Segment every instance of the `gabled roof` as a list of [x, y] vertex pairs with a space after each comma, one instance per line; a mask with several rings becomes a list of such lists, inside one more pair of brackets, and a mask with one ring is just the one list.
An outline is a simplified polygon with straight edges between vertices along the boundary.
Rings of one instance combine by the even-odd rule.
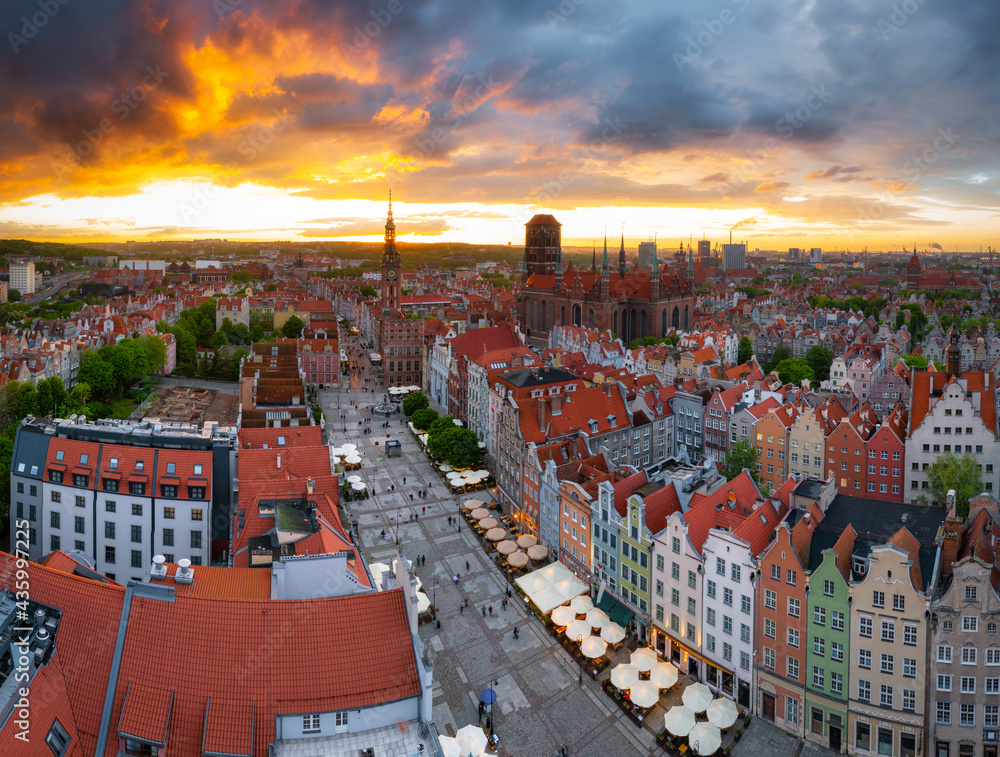
[[924, 588], [921, 573], [919, 556], [920, 544], [910, 531], [905, 526], [890, 537], [887, 542], [904, 550], [909, 556], [911, 563], [910, 571], [914, 587], [919, 591], [923, 591]]
[[628, 497], [632, 495], [637, 489], [648, 482], [648, 478], [644, 470], [640, 472], [633, 474], [613, 484], [614, 495], [614, 503], [618, 515], [624, 517], [628, 512], [627, 503]]

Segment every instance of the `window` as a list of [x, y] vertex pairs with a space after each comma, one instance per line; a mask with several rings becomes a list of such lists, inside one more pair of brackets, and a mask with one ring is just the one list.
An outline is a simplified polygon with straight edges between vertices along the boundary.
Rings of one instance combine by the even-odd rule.
[[951, 721], [951, 703], [947, 701], [938, 701], [936, 708], [936, 723], [943, 725], [950, 725]]
[[75, 533], [81, 534], [85, 533], [85, 517], [75, 516]]
[[177, 493], [178, 487], [175, 485], [165, 485], [161, 485], [161, 496], [165, 498], [177, 498]]
[[885, 684], [880, 684], [880, 706], [893, 707], [894, 694], [892, 686]]
[[687, 608], [688, 614], [692, 615], [696, 615], [696, 599], [689, 597], [688, 599]]
[[775, 653], [773, 649], [765, 647], [764, 650], [764, 666], [769, 669], [773, 670], [775, 666]]
[[977, 602], [977, 586], [965, 586], [965, 602]]
[[813, 669], [812, 683], [815, 688], [823, 688], [824, 686], [825, 672], [823, 668], [815, 667]]
[[202, 509], [193, 509], [191, 512], [191, 521], [201, 521], [203, 518], [203, 513]]
[[788, 598], [788, 616], [796, 618], [800, 617], [800, 603], [798, 599], [792, 598]]
[[903, 677], [916, 678], [917, 664], [915, 658], [903, 657]]
[[714, 653], [716, 648], [715, 637], [710, 634], [706, 634], [706, 647], [708, 651]]
[[881, 623], [881, 641], [892, 642], [894, 641], [894, 633], [895, 629], [894, 622], [890, 620], [885, 620], [883, 619]]
[[710, 598], [716, 598], [716, 585], [714, 581], [710, 580], [707, 583], [707, 593]]
[[880, 657], [880, 673], [893, 674], [894, 672], [894, 657], [888, 654], [882, 653]]
[[105, 546], [105, 562], [111, 564], [115, 564], [115, 547], [111, 546]]
[[913, 712], [916, 708], [916, 690], [904, 689], [902, 691], [902, 710]]
[[1000, 665], [1000, 648], [993, 647], [986, 649], [986, 665], [991, 666]]
[[693, 571], [688, 571], [688, 586], [691, 588], [696, 588], [696, 573]]
[[904, 623], [903, 633], [904, 635], [903, 640], [904, 644], [914, 646], [917, 644], [917, 626], [913, 624]]
[[141, 482], [129, 482], [129, 493], [133, 495], [144, 496], [145, 492], [145, 484]]
[[771, 564], [771, 578], [775, 580], [780, 580], [780, 576], [781, 572], [780, 566], [776, 564]]
[[723, 615], [723, 630], [725, 634], [732, 635], [732, 619], [728, 616]]
[[[775, 638], [776, 632], [776, 624], [774, 620], [768, 619], [764, 619], [764, 633], [765, 637], [770, 638]], [[714, 611], [713, 614], [713, 618], [712, 625], [714, 625]]]
[[800, 643], [800, 634], [798, 630], [791, 628], [787, 629], [787, 641], [788, 645], [793, 647], [798, 648]]
[[904, 610], [904, 605], [905, 599], [903, 595], [893, 594], [893, 610], [901, 611]]
[[947, 645], [939, 645], [937, 648], [937, 661], [940, 663], [948, 663], [952, 662], [952, 647]]
[[671, 589], [671, 603], [676, 606], [679, 606], [679, 589]]
[[873, 591], [873, 606], [881, 608], [885, 606], [884, 603], [884, 592], [878, 591]]
[[724, 576], [726, 575], [725, 564], [725, 560], [721, 558], [716, 558], [716, 573], [719, 575]]
[[831, 642], [831, 649], [830, 654], [831, 660], [836, 661], [843, 661], [843, 644], [838, 642]]
[[787, 657], [787, 675], [792, 678], [797, 679], [799, 674], [799, 666], [798, 659], [791, 657]]
[[975, 665], [977, 662], [977, 647], [962, 647], [962, 656], [961, 665]]
[[871, 669], [871, 650], [859, 649], [858, 652], [858, 664], [859, 668], [867, 669]]
[[59, 503], [61, 502], [61, 493], [57, 491], [52, 491], [50, 498], [52, 502]]
[[855, 739], [855, 744], [857, 749], [866, 752], [870, 750], [870, 724], [858, 721], [855, 725], [856, 736]]
[[790, 585], [796, 585], [796, 571], [787, 568], [786, 573], [786, 582]]
[[200, 549], [202, 546], [202, 533], [196, 530], [192, 530], [190, 534], [190, 544], [191, 548], [196, 549]]
[[776, 610], [776, 592], [769, 590], [765, 590], [765, 608], [771, 610]]
[[50, 513], [50, 526], [53, 528], [60, 528], [60, 513], [54, 511]]
[[870, 682], [863, 680], [858, 680], [857, 695], [857, 699], [862, 702], [870, 703]]
[[731, 578], [734, 583], [739, 583], [741, 578], [741, 566], [734, 564], [731, 567]]
[[960, 726], [967, 727], [973, 727], [975, 724], [975, 705], [963, 703], [960, 706]]
[[302, 726], [303, 733], [315, 733], [319, 732], [321, 728], [320, 721], [320, 714], [310, 714], [303, 716], [303, 728]]
[[674, 562], [672, 565], [671, 574], [673, 579], [679, 580], [680, 576], [680, 567], [678, 563]]
[[985, 681], [985, 693], [994, 695], [996, 694], [1000, 694], [1000, 678], [994, 677], [989, 677], [984, 679]]
[[814, 637], [813, 644], [813, 653], [819, 656], [825, 656], [825, 639], [818, 637]]
[[132, 503], [132, 516], [142, 516], [143, 510], [142, 504], [138, 503]]
[[844, 630], [844, 613], [837, 611], [831, 611], [831, 628], [834, 630]]
[[843, 690], [843, 683], [842, 674], [833, 672], [831, 674], [831, 692], [836, 693], [841, 693]]
[[952, 690], [952, 675], [938, 674], [936, 687], [938, 691], [949, 692]]
[[1000, 705], [990, 704], [984, 705], [984, 727], [995, 728], [1000, 724]]
[[50, 729], [46, 736], [45, 741], [56, 757], [63, 757], [67, 751], [70, 741], [69, 737], [65, 730], [61, 725], [58, 719], [54, 720]]
[[143, 567], [142, 556], [142, 550], [131, 550], [131, 566], [134, 568], [139, 568]]
[[174, 546], [174, 529], [163, 529], [162, 539], [164, 546]]
[[726, 606], [732, 606], [733, 602], [733, 591], [729, 588], [724, 588], [724, 596], [723, 601]]
[[975, 694], [976, 684], [976, 678], [973, 676], [962, 676], [960, 679], [960, 689], [961, 693]]
[[825, 626], [826, 618], [826, 608], [817, 606], [814, 609], [814, 615], [813, 622], [818, 625]]
[[829, 580], [824, 580], [823, 585], [824, 596], [834, 596], [835, 588], [834, 582]]
[[962, 628], [963, 632], [978, 632], [978, 616], [962, 616]]
[[723, 646], [723, 658], [729, 662], [732, 658], [732, 645], [724, 641]]

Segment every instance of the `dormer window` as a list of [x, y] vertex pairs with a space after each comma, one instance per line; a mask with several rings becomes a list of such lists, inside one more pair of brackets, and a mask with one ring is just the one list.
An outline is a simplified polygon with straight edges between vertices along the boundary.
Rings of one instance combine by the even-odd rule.
[[598, 429], [598, 423], [597, 421], [593, 419], [589, 421], [589, 425], [591, 433], [597, 433]]
[[616, 416], [612, 415], [609, 415], [608, 418], [609, 423], [612, 428], [616, 427], [617, 425], [617, 421]]
[[854, 557], [852, 565], [852, 569], [856, 577], [861, 578], [866, 576], [868, 568], [868, 562], [866, 558]]

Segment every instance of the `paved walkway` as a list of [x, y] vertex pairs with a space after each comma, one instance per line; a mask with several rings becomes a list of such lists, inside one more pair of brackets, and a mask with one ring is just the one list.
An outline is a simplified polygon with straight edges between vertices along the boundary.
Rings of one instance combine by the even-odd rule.
[[[506, 612], [500, 608], [508, 584], [459, 514], [459, 503], [471, 495], [452, 496], [406, 428], [402, 415], [393, 416], [388, 432], [380, 428], [382, 418], [372, 418], [370, 435], [362, 434], [358, 424], [382, 393], [360, 392], [361, 379], [372, 376], [370, 364], [362, 356], [363, 374], [350, 382], [353, 387], [319, 393], [328, 420], [328, 436], [335, 445], [348, 441], [357, 444], [364, 461], [361, 472], [374, 494], [368, 500], [346, 503], [349, 522], [358, 524], [361, 545], [369, 561], [390, 563], [396, 553], [396, 544], [381, 537], [382, 530], [399, 539], [399, 550], [409, 559], [426, 556], [426, 565], [415, 570], [439, 611], [440, 629], [431, 623], [420, 627], [420, 636], [429, 649], [434, 669], [434, 716], [439, 733], [452, 736], [460, 727], [477, 722], [479, 694], [493, 683], [498, 709], [493, 726], [500, 739], [500, 755], [551, 757], [564, 745], [572, 757], [606, 757], [667, 754], [655, 745], [653, 731], [636, 727], [587, 675], [580, 684], [577, 665], [524, 606], [515, 593]], [[733, 753], [761, 755], [750, 749], [750, 738], [771, 726], [755, 720]], [[402, 457], [378, 461], [388, 437], [402, 443]], [[415, 492], [429, 488], [429, 498], [421, 501]], [[491, 497], [484, 492], [472, 496], [486, 501]], [[512, 637], [514, 627], [520, 628], [518, 640]], [[452, 578], [457, 574], [461, 577], [457, 587]], [[765, 740], [763, 749], [775, 751]], [[786, 757], [798, 757], [792, 749]]]

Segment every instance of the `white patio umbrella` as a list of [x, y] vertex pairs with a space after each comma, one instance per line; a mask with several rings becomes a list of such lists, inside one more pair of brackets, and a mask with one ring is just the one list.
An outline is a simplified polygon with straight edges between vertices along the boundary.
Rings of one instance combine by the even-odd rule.
[[589, 636], [582, 641], [581, 646], [581, 651], [586, 657], [595, 659], [604, 655], [607, 649], [607, 643], [598, 636]]
[[677, 684], [678, 678], [678, 670], [671, 663], [659, 663], [650, 670], [650, 680], [662, 689], [668, 689]]
[[709, 705], [706, 712], [709, 722], [720, 728], [728, 728], [734, 724], [738, 717], [738, 709], [733, 700], [724, 697], [720, 697], [712, 701]]
[[463, 504], [463, 508], [469, 510], [481, 508], [483, 504], [481, 500], [475, 499], [467, 499]]
[[522, 534], [517, 537], [517, 545], [522, 549], [527, 549], [528, 547], [532, 547], [538, 544], [538, 538], [529, 534]]
[[455, 471], [451, 471], [446, 474], [446, 479], [454, 481], [455, 480], [460, 479], [464, 476], [460, 473]]
[[498, 521], [493, 518], [489, 517], [484, 518], [479, 520], [478, 525], [485, 530], [489, 530], [497, 527]]
[[490, 474], [489, 470], [484, 469], [480, 469], [475, 472], [482, 478], [488, 478]]
[[610, 622], [608, 615], [602, 610], [598, 608], [593, 608], [586, 613], [586, 621], [590, 624], [592, 628], [599, 629]]
[[442, 757], [466, 757], [461, 754], [461, 748], [456, 738], [445, 736], [439, 736], [439, 742], [442, 752]]
[[516, 542], [508, 539], [501, 542], [497, 545], [497, 549], [501, 554], [508, 555], [514, 553], [517, 549]]
[[367, 488], [365, 483], [359, 481], [352, 484], [352, 488], [356, 491], [363, 491]]
[[515, 552], [507, 558], [509, 564], [513, 567], [518, 567], [516, 568], [524, 567], [529, 562], [526, 554], [522, 552]]
[[487, 739], [486, 735], [480, 726], [467, 725], [459, 730], [456, 735], [456, 739], [461, 749], [461, 755], [473, 754], [478, 756], [485, 751], [487, 744]]
[[583, 637], [589, 636], [591, 630], [590, 626], [586, 621], [580, 620], [573, 620], [567, 627], [565, 632], [567, 637], [573, 640], [575, 640], [582, 636]]
[[622, 690], [629, 689], [637, 683], [639, 679], [639, 672], [633, 665], [626, 663], [617, 665], [613, 670], [610, 677], [613, 685]]
[[471, 515], [474, 519], [479, 520], [490, 517], [490, 513], [488, 509], [484, 507], [479, 507], [471, 511]]
[[652, 707], [659, 700], [659, 688], [650, 681], [639, 681], [629, 689], [629, 697], [634, 704], [640, 707]]
[[418, 591], [416, 595], [418, 603], [418, 612], [424, 612], [428, 610], [430, 606], [430, 600], [424, 592]]
[[588, 595], [579, 595], [571, 600], [570, 605], [577, 615], [584, 615], [594, 608], [592, 600]]
[[357, 449], [356, 445], [352, 443], [346, 443], [340, 446], [346, 452], [353, 451]]
[[695, 725], [688, 734], [688, 742], [694, 751], [699, 755], [710, 755], [715, 753], [721, 745], [721, 733], [718, 727], [708, 722], [700, 722]]
[[630, 654], [630, 662], [639, 670], [643, 672], [649, 672], [658, 662], [655, 652], [651, 649], [647, 647], [643, 647], [638, 649]]
[[486, 532], [486, 538], [491, 541], [500, 541], [504, 539], [507, 535], [506, 530], [502, 528], [493, 528]]
[[345, 457], [345, 463], [352, 465], [358, 465], [362, 463], [362, 458], [356, 455], [352, 455]]
[[625, 631], [619, 624], [612, 622], [601, 628], [601, 637], [606, 641], [612, 644], [620, 643], [625, 637]]
[[664, 726], [670, 733], [676, 736], [687, 736], [695, 724], [695, 713], [685, 706], [674, 706], [664, 715]]
[[448, 472], [452, 471], [452, 467], [450, 465], [446, 464], [440, 464], [438, 467], [439, 470], [443, 472]]
[[682, 694], [682, 700], [684, 704], [694, 712], [698, 713], [703, 712], [707, 709], [713, 698], [712, 692], [706, 684], [700, 683], [696, 683], [688, 686]]
[[350, 483], [354, 483], [362, 481], [362, 480], [361, 476], [357, 475], [350, 475], [352, 476], [348, 476], [346, 480]]
[[536, 545], [529, 548], [527, 552], [529, 558], [533, 560], [538, 561], [545, 559], [548, 553], [547, 548], [539, 545]]
[[551, 617], [554, 623], [558, 626], [566, 626], [573, 622], [577, 617], [570, 606], [564, 605], [552, 610]]

